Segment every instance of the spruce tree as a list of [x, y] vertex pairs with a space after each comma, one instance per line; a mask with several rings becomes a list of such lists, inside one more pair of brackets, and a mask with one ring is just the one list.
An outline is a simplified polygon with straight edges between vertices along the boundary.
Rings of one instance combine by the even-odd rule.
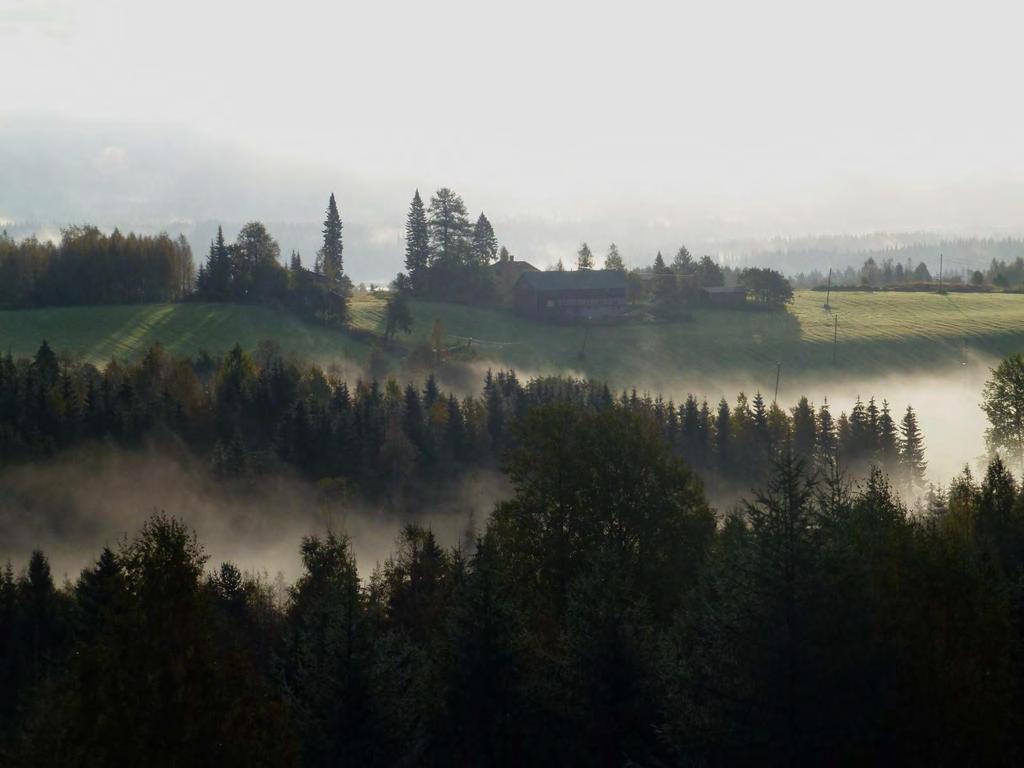
[[484, 213], [481, 213], [474, 228], [472, 243], [472, 254], [477, 264], [482, 265], [488, 265], [496, 259], [498, 254], [498, 243], [492, 226]]
[[343, 266], [343, 247], [342, 232], [343, 226], [333, 192], [329, 199], [326, 217], [323, 226], [323, 244], [318, 255], [323, 274], [332, 282], [339, 282], [344, 275]]
[[428, 226], [424, 205], [417, 189], [412, 200], [406, 222], [405, 234], [406, 246], [405, 264], [406, 270], [412, 282], [413, 291], [418, 292], [424, 290], [430, 255], [430, 244]]
[[716, 464], [719, 472], [728, 477], [735, 471], [732, 444], [731, 414], [728, 403], [723, 396], [718, 405], [715, 426], [715, 440]]
[[806, 397], [802, 397], [792, 412], [793, 432], [793, 451], [796, 458], [810, 461], [814, 455], [816, 440], [816, 423], [814, 410]]
[[922, 437], [913, 408], [909, 404], [900, 426], [899, 453], [900, 465], [902, 469], [905, 481], [909, 487], [922, 487], [924, 482], [924, 476], [927, 464], [924, 458], [924, 446]]
[[898, 438], [896, 425], [889, 408], [888, 402], [883, 400], [882, 408], [878, 416], [877, 425], [877, 461], [889, 473], [894, 472], [897, 466], [898, 454]]
[[222, 228], [218, 226], [217, 236], [211, 244], [206, 273], [206, 280], [209, 290], [209, 298], [220, 300], [229, 298], [233, 293], [232, 287], [233, 277], [230, 251], [224, 240]]

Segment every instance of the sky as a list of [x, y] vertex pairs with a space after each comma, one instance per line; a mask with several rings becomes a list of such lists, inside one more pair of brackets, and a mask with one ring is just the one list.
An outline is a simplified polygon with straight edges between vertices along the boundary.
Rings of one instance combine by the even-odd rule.
[[[392, 189], [402, 191], [401, 214], [410, 189], [449, 185], [500, 220], [627, 221], [710, 237], [915, 229], [1017, 234], [1024, 191], [1024, 101], [1020, 97], [1021, 3], [865, 2], [533, 2], [218, 2], [214, 0], [0, 0], [0, 124], [52, 121], [67, 132], [115, 124], [121, 130], [184, 136], [196, 147], [228, 148], [255, 163], [332, 174], [375, 205], [388, 206]], [[143, 161], [120, 141], [96, 148], [91, 163], [100, 180]], [[15, 190], [0, 188], [0, 217], [19, 214]], [[190, 216], [218, 217], [216, 201]], [[26, 143], [25, 155], [47, 151]], [[366, 215], [386, 220], [384, 209]]]

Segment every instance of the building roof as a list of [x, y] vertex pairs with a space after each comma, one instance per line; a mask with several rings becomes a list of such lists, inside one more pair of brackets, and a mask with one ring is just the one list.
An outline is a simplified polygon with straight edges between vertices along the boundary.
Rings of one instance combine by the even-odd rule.
[[489, 268], [494, 277], [495, 288], [502, 299], [511, 302], [515, 285], [522, 273], [537, 271], [532, 265], [524, 261], [501, 261], [491, 264]]
[[577, 270], [575, 271], [546, 271], [526, 272], [519, 278], [517, 285], [526, 285], [538, 291], [549, 291], [611, 289], [627, 288], [627, 278], [626, 273], [618, 270]]
[[703, 287], [702, 290], [710, 294], [735, 294], [746, 293], [747, 289], [742, 286], [733, 286], [729, 287], [721, 286], [714, 286], [712, 287]]

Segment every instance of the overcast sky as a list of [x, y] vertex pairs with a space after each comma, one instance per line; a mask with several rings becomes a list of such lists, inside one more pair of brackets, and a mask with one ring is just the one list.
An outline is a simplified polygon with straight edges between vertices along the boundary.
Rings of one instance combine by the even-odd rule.
[[[254, 156], [307, 163], [371, 183], [454, 187], [483, 208], [507, 216], [598, 217], [616, 213], [664, 218], [672, 226], [688, 218], [733, 221], [745, 232], [860, 231], [886, 227], [1018, 230], [1024, 184], [1022, 3], [960, 2], [645, 2], [613, 3], [512, 0], [501, 2], [218, 2], [214, 0], [0, 0], [0, 122], [31, 114], [98, 123], [153, 124], [234, 145]], [[133, 161], [113, 145], [97, 162], [116, 165]]]

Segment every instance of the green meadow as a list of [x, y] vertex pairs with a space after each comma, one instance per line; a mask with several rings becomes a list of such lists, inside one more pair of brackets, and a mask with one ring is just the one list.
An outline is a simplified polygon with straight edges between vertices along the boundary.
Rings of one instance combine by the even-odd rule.
[[[830, 312], [822, 308], [824, 293], [800, 290], [786, 311], [695, 310], [687, 321], [582, 328], [539, 324], [503, 311], [428, 302], [413, 302], [414, 332], [397, 340], [405, 348], [430, 337], [435, 321], [439, 322], [447, 346], [468, 349], [462, 356], [497, 366], [513, 366], [525, 372], [574, 372], [608, 380], [614, 384], [664, 388], [689, 380], [708, 380], [752, 371], [761, 382], [780, 364], [787, 376], [861, 376], [941, 370], [980, 357], [986, 359], [1024, 351], [1024, 294], [833, 293]], [[236, 343], [250, 349], [269, 338], [288, 351], [311, 360], [365, 362], [371, 347], [364, 335], [354, 335], [306, 324], [286, 312], [243, 305], [185, 303], [175, 304], [59, 308], [0, 311], [0, 350], [29, 355], [45, 337], [54, 347], [99, 364], [113, 357], [133, 359], [157, 341], [176, 354], [224, 351]], [[384, 327], [384, 299], [360, 296], [352, 303], [353, 326], [362, 331], [380, 335]]]

